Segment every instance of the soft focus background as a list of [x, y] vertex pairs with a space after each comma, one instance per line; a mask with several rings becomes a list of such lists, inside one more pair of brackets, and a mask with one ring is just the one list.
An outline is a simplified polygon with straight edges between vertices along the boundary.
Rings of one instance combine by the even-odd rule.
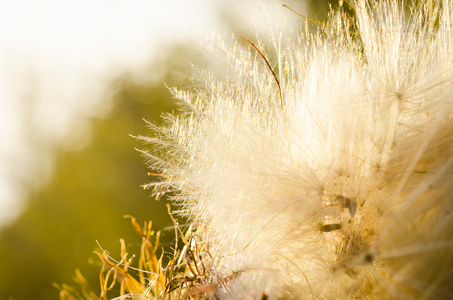
[[[256, 32], [270, 30], [281, 20], [270, 20], [278, 15], [294, 26], [294, 36], [304, 20], [280, 5], [285, 4], [302, 14], [318, 20], [326, 19], [327, 1], [256, 1], [168, 0], [87, 0], [70, 1], [48, 0], [0, 1], [0, 299], [56, 299], [59, 291], [52, 286], [52, 282], [72, 284], [74, 270], [78, 267], [96, 290], [101, 265], [92, 252], [97, 249], [96, 240], [115, 257], [119, 258], [119, 239], [124, 238], [131, 252], [139, 249], [140, 241], [124, 215], [133, 215], [140, 223], [151, 219], [155, 230], [172, 226], [165, 207], [166, 198], [156, 201], [140, 185], [150, 181], [144, 161], [135, 148], [147, 148], [129, 135], [148, 135], [143, 118], [159, 125], [161, 113], [175, 110], [172, 98], [165, 85], [182, 87], [191, 85], [191, 63], [221, 75], [226, 67], [210, 42], [218, 32], [228, 38], [234, 30], [236, 38], [245, 35], [254, 39]], [[161, 245], [168, 248], [172, 242], [172, 230], [164, 230]]]

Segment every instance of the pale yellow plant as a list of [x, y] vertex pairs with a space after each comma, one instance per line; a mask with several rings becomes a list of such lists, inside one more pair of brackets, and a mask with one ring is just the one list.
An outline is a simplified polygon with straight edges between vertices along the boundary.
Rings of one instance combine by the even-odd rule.
[[198, 77], [204, 88], [196, 87], [190, 92], [174, 90], [175, 95], [185, 102], [185, 114], [168, 117], [166, 127], [151, 126], [158, 138], [145, 139], [153, 144], [154, 153], [146, 153], [151, 167], [161, 172], [160, 181], [147, 185], [158, 194], [176, 190], [173, 201], [181, 206], [181, 214], [197, 224], [201, 257], [206, 272], [189, 271], [191, 277], [209, 277], [209, 282], [186, 288], [197, 288], [199, 297], [226, 299], [257, 298], [344, 299], [452, 299], [453, 293], [453, 1], [426, 1], [420, 4], [397, 1], [358, 0], [349, 3], [353, 16], [340, 10], [333, 12], [328, 23], [320, 27], [317, 34], [306, 32], [292, 38], [282, 32], [271, 32], [265, 43], [249, 38], [243, 44], [225, 48], [232, 67], [228, 81], [219, 81], [204, 72]]

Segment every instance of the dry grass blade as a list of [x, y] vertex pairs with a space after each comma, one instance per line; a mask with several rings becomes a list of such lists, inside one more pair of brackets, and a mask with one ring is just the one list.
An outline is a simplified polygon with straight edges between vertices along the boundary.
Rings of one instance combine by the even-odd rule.
[[251, 41], [246, 37], [243, 37], [243, 39], [247, 41], [250, 45], [258, 54], [265, 62], [267, 66], [275, 80], [278, 88], [281, 105], [283, 111], [284, 113], [284, 108], [282, 92], [280, 82], [275, 72], [270, 64], [270, 63], [266, 57], [260, 49]]

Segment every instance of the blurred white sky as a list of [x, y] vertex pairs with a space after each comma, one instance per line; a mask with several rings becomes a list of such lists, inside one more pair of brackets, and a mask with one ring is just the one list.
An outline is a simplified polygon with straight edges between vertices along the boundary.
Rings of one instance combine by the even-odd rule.
[[[109, 111], [107, 88], [110, 81], [123, 72], [128, 71], [149, 82], [159, 80], [163, 73], [155, 73], [153, 78], [146, 71], [153, 61], [162, 58], [168, 46], [184, 39], [198, 37], [209, 37], [214, 29], [222, 30], [217, 11], [228, 8], [228, 1], [198, 0], [75, 0], [71, 1], [57, 0], [0, 0], [0, 225], [12, 220], [20, 211], [22, 201], [29, 189], [38, 186], [50, 178], [52, 166], [52, 152], [58, 148], [74, 149], [81, 148], [89, 142], [89, 118], [105, 116]], [[242, 4], [238, 12], [245, 16], [251, 16], [245, 11], [247, 7]], [[256, 1], [251, 0], [252, 6], [257, 9]]]

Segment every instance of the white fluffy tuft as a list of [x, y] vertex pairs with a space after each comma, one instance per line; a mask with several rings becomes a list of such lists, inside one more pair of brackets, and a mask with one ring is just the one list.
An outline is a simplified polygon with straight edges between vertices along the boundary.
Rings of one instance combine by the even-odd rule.
[[[216, 291], [216, 297], [224, 299], [253, 298], [352, 299], [448, 299], [453, 296], [453, 5], [451, 1], [428, 1], [408, 12], [402, 2], [359, 0], [353, 3], [356, 15], [353, 20], [340, 11], [333, 13], [328, 24], [315, 36], [306, 33], [293, 40], [279, 42], [266, 58], [260, 56], [261, 43], [247, 49], [230, 49], [233, 76], [226, 82], [217, 81], [204, 74], [205, 89], [184, 92], [175, 90], [175, 94], [187, 102], [189, 113], [169, 118], [167, 126], [156, 129], [155, 156], [149, 155], [151, 165], [164, 175], [162, 182], [152, 184], [160, 191], [178, 191], [172, 200], [182, 205], [182, 213], [196, 223], [208, 248], [211, 273], [228, 279]], [[278, 84], [266, 63], [267, 58], [277, 74]]]

